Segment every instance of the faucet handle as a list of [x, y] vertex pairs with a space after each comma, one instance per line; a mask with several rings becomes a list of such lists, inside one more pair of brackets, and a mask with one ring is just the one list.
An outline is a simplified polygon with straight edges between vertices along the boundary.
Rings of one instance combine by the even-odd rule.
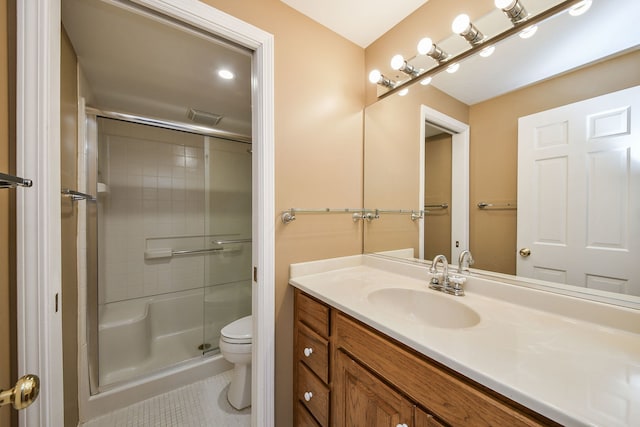
[[450, 275], [449, 281], [450, 285], [445, 288], [444, 291], [450, 294], [457, 296], [464, 296], [464, 290], [462, 285], [467, 281], [466, 277], [455, 275]]
[[430, 270], [431, 278], [429, 282], [429, 286], [431, 289], [438, 290], [442, 290], [443, 286], [442, 282], [443, 280], [443, 274], [435, 272], [434, 272]]

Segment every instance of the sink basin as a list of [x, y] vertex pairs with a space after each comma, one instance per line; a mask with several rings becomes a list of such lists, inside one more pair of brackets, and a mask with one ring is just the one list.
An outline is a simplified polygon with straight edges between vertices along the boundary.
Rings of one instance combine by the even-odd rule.
[[454, 329], [467, 328], [474, 326], [480, 322], [480, 317], [477, 312], [465, 305], [455, 300], [456, 296], [443, 295], [432, 292], [400, 288], [386, 288], [371, 292], [368, 296], [368, 301], [379, 310], [388, 314], [396, 315], [406, 321], [423, 323], [433, 327]]

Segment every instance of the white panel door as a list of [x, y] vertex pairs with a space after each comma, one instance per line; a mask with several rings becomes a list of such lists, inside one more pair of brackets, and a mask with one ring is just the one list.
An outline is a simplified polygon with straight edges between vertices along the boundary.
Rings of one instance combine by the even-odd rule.
[[640, 296], [640, 86], [628, 89], [520, 118], [518, 140], [518, 184], [517, 275], [597, 289]]

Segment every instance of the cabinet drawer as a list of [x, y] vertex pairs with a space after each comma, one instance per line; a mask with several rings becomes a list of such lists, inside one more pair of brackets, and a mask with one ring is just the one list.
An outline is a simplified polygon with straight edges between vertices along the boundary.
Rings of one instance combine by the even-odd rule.
[[302, 362], [298, 362], [298, 371], [297, 398], [311, 413], [322, 427], [328, 427], [329, 409], [329, 401], [330, 397], [328, 387], [319, 380]]
[[295, 427], [321, 427], [316, 421], [310, 414], [301, 402], [297, 402], [296, 407], [296, 418]]
[[298, 328], [296, 346], [296, 358], [301, 361], [307, 366], [325, 383], [329, 383], [329, 371], [328, 362], [329, 352], [328, 341], [317, 334], [302, 324], [298, 324]]
[[295, 302], [296, 306], [297, 320], [303, 323], [324, 338], [329, 338], [329, 307], [296, 290], [296, 300]]

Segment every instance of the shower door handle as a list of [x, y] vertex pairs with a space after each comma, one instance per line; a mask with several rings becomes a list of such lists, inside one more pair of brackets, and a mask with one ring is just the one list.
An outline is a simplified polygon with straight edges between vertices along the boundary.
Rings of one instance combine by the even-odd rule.
[[40, 379], [35, 375], [29, 374], [22, 377], [18, 380], [13, 388], [6, 390], [0, 390], [0, 406], [3, 406], [7, 404], [12, 404], [13, 408], [17, 410], [25, 409], [33, 403], [38, 398], [40, 387]]

